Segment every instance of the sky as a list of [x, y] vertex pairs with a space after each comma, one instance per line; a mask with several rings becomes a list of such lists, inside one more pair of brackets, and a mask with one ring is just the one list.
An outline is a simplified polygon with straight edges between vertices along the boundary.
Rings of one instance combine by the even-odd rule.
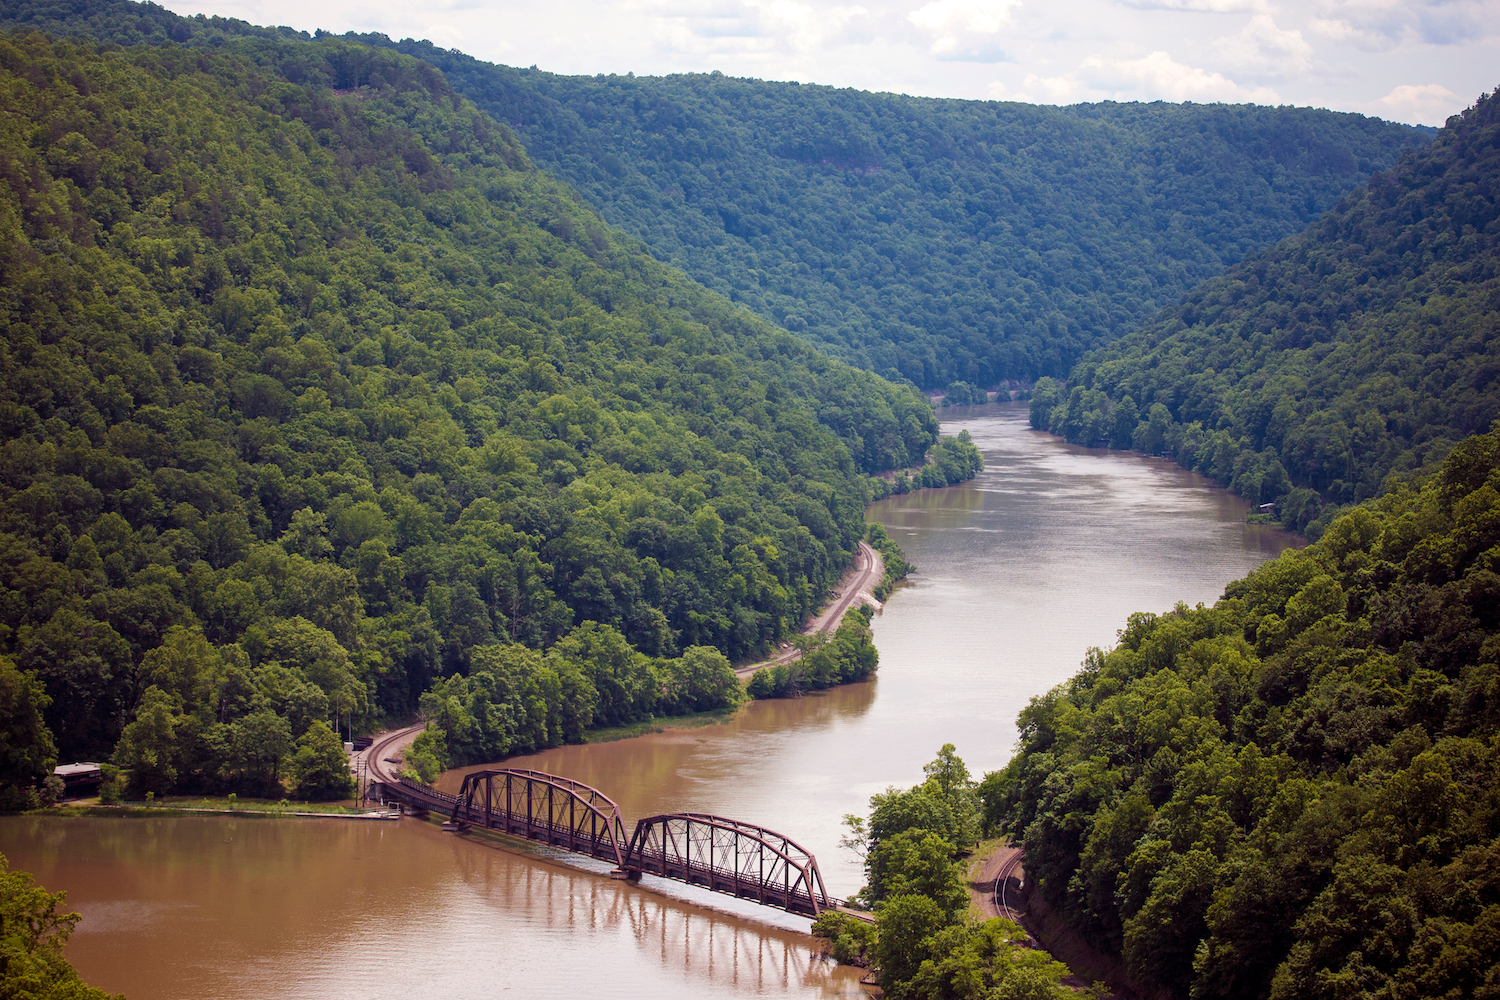
[[1500, 85], [1500, 0], [1159, 0], [864, 0], [858, 3], [797, 0], [427, 0], [419, 4], [401, 0], [166, 0], [164, 6], [182, 14], [213, 14], [307, 30], [382, 32], [392, 37], [426, 39], [489, 61], [571, 74], [708, 72], [927, 96], [1066, 104], [1101, 100], [1288, 104], [1357, 112], [1414, 124], [1438, 125]]

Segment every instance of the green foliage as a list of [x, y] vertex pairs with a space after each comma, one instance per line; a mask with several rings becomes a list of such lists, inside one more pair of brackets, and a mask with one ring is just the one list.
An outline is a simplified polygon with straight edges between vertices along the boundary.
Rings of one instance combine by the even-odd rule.
[[874, 924], [834, 910], [823, 910], [813, 923], [813, 936], [827, 943], [823, 953], [842, 966], [868, 966], [870, 962], [870, 946], [874, 944]]
[[1251, 256], [1223, 276], [1207, 281], [1137, 332], [1087, 357], [1074, 368], [1066, 391], [1050, 380], [1038, 381], [1032, 397], [1032, 424], [1080, 443], [1170, 453], [1177, 462], [1223, 482], [1255, 504], [1275, 503], [1281, 523], [1314, 536], [1345, 506], [1380, 494], [1388, 477], [1435, 467], [1459, 439], [1487, 428], [1500, 412], [1500, 341], [1493, 335], [1500, 318], [1500, 201], [1500, 100], [1492, 95], [1453, 119], [1428, 148], [1408, 154], [1299, 235]]
[[430, 785], [453, 762], [446, 741], [446, 733], [430, 724], [417, 736], [404, 755], [401, 777]]
[[788, 663], [761, 669], [752, 676], [744, 691], [752, 699], [799, 697], [805, 693], [866, 679], [878, 668], [878, 655], [869, 625], [874, 609], [866, 604], [847, 612], [832, 637], [822, 632], [797, 637], [795, 641], [802, 654]]
[[47, 777], [57, 762], [55, 745], [42, 717], [50, 699], [34, 673], [22, 673], [9, 658], [0, 657], [0, 811], [13, 811], [32, 807], [36, 786]]
[[870, 523], [866, 530], [866, 541], [879, 552], [883, 560], [884, 572], [882, 579], [874, 589], [874, 595], [878, 600], [885, 601], [894, 588], [896, 583], [915, 571], [915, 567], [908, 562], [902, 549], [888, 534], [883, 526], [877, 523]]
[[0, 996], [17, 1000], [122, 1000], [84, 984], [63, 955], [64, 946], [81, 917], [76, 913], [57, 913], [67, 893], [49, 893], [35, 883], [29, 874], [10, 870], [7, 859], [0, 854]]
[[1493, 930], [1500, 908], [1500, 530], [1500, 433], [1499, 429], [1459, 443], [1437, 473], [1419, 485], [1402, 485], [1335, 520], [1315, 545], [1277, 558], [1228, 588], [1216, 606], [1132, 616], [1113, 651], [1091, 651], [1082, 672], [1022, 711], [1020, 754], [980, 785], [987, 820], [1024, 839], [1028, 881], [1077, 932], [1116, 951], [1145, 990], [1178, 997], [1485, 996], [1495, 990]]
[[[513, 708], [445, 729], [457, 757], [493, 746], [540, 747], [578, 738], [586, 727], [733, 697], [698, 646], [739, 661], [794, 633], [842, 573], [862, 532], [867, 474], [921, 461], [937, 431], [931, 407], [917, 392], [835, 362], [650, 258], [530, 164], [510, 133], [457, 96], [431, 67], [384, 49], [219, 28], [194, 20], [183, 45], [99, 49], [22, 33], [0, 37], [0, 273], [0, 425], [0, 652], [45, 686], [44, 720], [65, 757], [117, 756], [150, 791], [278, 791], [294, 741], [320, 721], [362, 727], [413, 711], [430, 685], [444, 699], [486, 698]], [[150, 35], [178, 24], [157, 7], [140, 21], [87, 22]], [[100, 3], [67, 16], [128, 9]]]
[[228, 739], [222, 747], [224, 754], [223, 772], [232, 776], [236, 787], [273, 798], [282, 792], [280, 785], [283, 767], [294, 746], [291, 727], [287, 719], [268, 709], [261, 709], [238, 720], [228, 727], [220, 727], [219, 732]]
[[882, 499], [891, 495], [904, 494], [916, 488], [937, 488], [955, 484], [974, 478], [983, 468], [983, 458], [967, 430], [963, 430], [955, 437], [943, 437], [929, 450], [927, 463], [909, 473], [904, 469], [889, 477], [875, 477], [870, 480], [872, 499]]
[[889, 789], [872, 797], [869, 819], [846, 815], [844, 822], [849, 831], [840, 844], [864, 856], [868, 884], [854, 899], [874, 907], [878, 922], [874, 935], [830, 916], [813, 930], [830, 941], [830, 953], [840, 961], [871, 962], [877, 967], [884, 995], [907, 1000], [992, 1000], [997, 997], [1058, 998], [1069, 995], [1058, 986], [1067, 969], [1042, 953], [1028, 951], [1026, 933], [1010, 921], [975, 922], [967, 917], [970, 896], [957, 858], [959, 846], [971, 843], [980, 819], [974, 783], [952, 744], [945, 744], [924, 770], [926, 781], [908, 790]]
[[922, 895], [901, 895], [886, 900], [880, 909], [876, 940], [871, 950], [871, 957], [880, 970], [880, 982], [884, 993], [898, 998], [902, 996], [902, 987], [916, 975], [924, 963], [938, 956], [936, 937], [951, 922], [939, 902]]
[[1068, 1000], [1079, 995], [1061, 985], [1068, 972], [1067, 966], [1052, 959], [1046, 952], [1029, 948], [1027, 934], [1018, 924], [997, 917], [982, 923], [947, 926], [934, 934], [927, 949], [933, 957], [923, 962], [910, 980], [888, 994], [901, 1000]]
[[957, 850], [954, 845], [929, 829], [911, 828], [878, 840], [870, 849], [866, 864], [869, 882], [861, 896], [871, 904], [878, 904], [896, 896], [921, 895], [933, 900], [950, 922], [968, 908], [968, 893], [959, 865], [954, 859]]
[[180, 742], [176, 723], [181, 703], [154, 685], [147, 689], [131, 723], [126, 726], [115, 752], [114, 763], [131, 774], [127, 794], [132, 798], [143, 798], [148, 793], [163, 794], [175, 785], [178, 773], [176, 763], [180, 756]]
[[655, 665], [650, 658], [632, 648], [623, 636], [611, 626], [585, 621], [555, 645], [550, 656], [554, 661], [575, 667], [589, 683], [594, 694], [594, 720], [605, 726], [617, 726], [649, 718], [661, 697], [662, 682]]
[[[1428, 132], [1357, 116], [1303, 108], [1109, 103], [1058, 108], [994, 102], [938, 100], [708, 75], [568, 77], [489, 64], [427, 42], [351, 35], [347, 39], [398, 49], [440, 68], [458, 92], [499, 121], [517, 124], [531, 157], [584, 194], [607, 218], [719, 293], [855, 363], [935, 390], [959, 380], [989, 388], [1005, 380], [1064, 374], [1082, 352], [1115, 338], [1227, 265], [1300, 229], [1404, 149], [1425, 143]], [[179, 17], [159, 7], [114, 0], [9, 0], [0, 6], [0, 21], [130, 45], [171, 40], [210, 49], [237, 39], [309, 38], [288, 28], [260, 28], [230, 18]], [[330, 73], [339, 88], [359, 87], [369, 71], [361, 59], [343, 58]], [[823, 399], [826, 413], [847, 409], [851, 398], [838, 389]]]
[[967, 405], [983, 404], [989, 401], [988, 393], [982, 388], [964, 381], [957, 381], [949, 384], [944, 391], [942, 406]]
[[499, 120], [517, 124], [531, 156], [581, 191], [603, 214], [711, 288], [860, 366], [936, 389], [961, 380], [986, 388], [1008, 380], [1064, 374], [1082, 352], [1119, 336], [1242, 256], [1299, 230], [1406, 148], [1426, 142], [1423, 132], [1358, 116], [1286, 107], [1101, 104], [1058, 108], [994, 102], [939, 100], [709, 75], [571, 77], [489, 64], [427, 43], [365, 37], [432, 62], [468, 98]]
[[294, 782], [293, 793], [302, 798], [313, 801], [326, 801], [348, 798], [354, 794], [356, 785], [342, 740], [323, 720], [317, 720], [297, 741], [298, 748], [291, 760], [291, 771]]
[[98, 789], [98, 797], [100, 805], [117, 805], [123, 800], [123, 787], [122, 773], [120, 768], [110, 763], [100, 763], [101, 777]]
[[836, 910], [825, 910], [812, 924], [810, 933], [828, 943], [825, 952], [841, 964], [864, 966], [869, 964], [869, 952], [876, 936], [876, 924]]
[[893, 787], [870, 798], [872, 810], [867, 829], [871, 851], [886, 839], [908, 831], [930, 831], [947, 841], [955, 852], [960, 847], [971, 845], [979, 832], [980, 806], [971, 777], [952, 744], [944, 744], [934, 760], [924, 767], [925, 781], [904, 791]]
[[657, 671], [663, 685], [657, 706], [662, 715], [684, 715], [735, 707], [745, 699], [745, 692], [728, 660], [715, 647], [695, 646], [685, 650], [682, 656], [661, 662]]

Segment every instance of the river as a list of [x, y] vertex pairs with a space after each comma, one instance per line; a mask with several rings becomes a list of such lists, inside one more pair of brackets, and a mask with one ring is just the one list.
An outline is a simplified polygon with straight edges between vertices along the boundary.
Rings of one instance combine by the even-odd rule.
[[[843, 814], [864, 812], [872, 792], [914, 783], [942, 743], [954, 743], [976, 777], [1005, 764], [1014, 749], [1016, 715], [1028, 700], [1072, 675], [1088, 647], [1110, 645], [1130, 613], [1216, 600], [1225, 585], [1292, 543], [1278, 530], [1244, 524], [1245, 503], [1165, 461], [1069, 446], [1028, 428], [1024, 403], [943, 409], [944, 433], [968, 429], [985, 455], [986, 470], [971, 483], [892, 498], [870, 508], [919, 568], [873, 621], [881, 662], [877, 679], [794, 700], [754, 703], [723, 725], [555, 750], [507, 762], [574, 777], [615, 797], [628, 820], [665, 811], [711, 812], [767, 826], [797, 840], [816, 855], [830, 891], [843, 896], [860, 886], [858, 863], [837, 848]], [[806, 920], [648, 878], [640, 888], [540, 856], [503, 851], [410, 819], [397, 822], [207, 818], [115, 819], [0, 818], [0, 850], [85, 916], [67, 954], [88, 982], [137, 1000], [202, 997], [419, 998], [479, 995], [683, 998], [730, 991], [742, 996], [859, 996], [857, 976], [811, 954]]]

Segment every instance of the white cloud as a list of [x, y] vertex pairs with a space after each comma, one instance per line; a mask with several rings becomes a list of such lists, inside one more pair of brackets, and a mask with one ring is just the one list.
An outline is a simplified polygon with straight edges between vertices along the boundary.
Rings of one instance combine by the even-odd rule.
[[1403, 43], [1418, 42], [1441, 45], [1461, 45], [1495, 37], [1500, 31], [1500, 3], [1495, 0], [1323, 0], [1314, 4], [1315, 15], [1310, 24], [1312, 30], [1333, 40], [1352, 42], [1368, 50], [1388, 50]]
[[1270, 14], [1255, 15], [1236, 35], [1220, 39], [1213, 47], [1219, 63], [1229, 69], [1260, 78], [1283, 78], [1306, 71], [1312, 59], [1314, 49], [1304, 38], [1300, 30], [1283, 30], [1276, 25]]
[[924, 6], [907, 14], [907, 21], [935, 36], [929, 52], [939, 58], [961, 52], [964, 43], [972, 44], [971, 35], [995, 35], [1010, 21], [1013, 9], [1020, 5], [1021, 0], [932, 0]]
[[989, 86], [989, 99], [1024, 103], [1060, 105], [1074, 103], [1086, 97], [1084, 85], [1072, 74], [1044, 78], [1034, 74], [1026, 74], [1021, 90], [1012, 92], [1002, 81], [994, 81]]
[[1419, 124], [1440, 125], [1450, 116], [1462, 110], [1465, 103], [1447, 88], [1437, 84], [1403, 85], [1395, 88], [1378, 102], [1383, 108], [1382, 116], [1396, 120]]
[[830, 42], [846, 40], [848, 30], [854, 22], [869, 15], [868, 10], [862, 6], [837, 6], [823, 10], [792, 0], [772, 0], [758, 5], [763, 19], [773, 32], [785, 38], [791, 46], [799, 51], [810, 51]]
[[1120, 0], [1125, 6], [1137, 9], [1211, 13], [1261, 12], [1268, 9], [1265, 0]]
[[1309, 21], [1309, 29], [1315, 34], [1337, 41], [1357, 40], [1362, 34], [1348, 22], [1340, 19], [1330, 19], [1314, 18]]
[[865, 7], [856, 5], [819, 8], [796, 0], [713, 0], [705, 5], [688, 2], [646, 2], [627, 5], [632, 11], [647, 15], [659, 44], [670, 51], [697, 54], [751, 54], [784, 51], [807, 53], [861, 41], [857, 24], [870, 14]]
[[1264, 87], [1246, 88], [1218, 73], [1176, 62], [1165, 51], [1155, 51], [1144, 57], [1133, 60], [1116, 60], [1095, 56], [1084, 60], [1080, 67], [1080, 76], [1093, 89], [1108, 92], [1114, 100], [1165, 100], [1175, 102], [1247, 102], [1275, 104], [1279, 101], [1276, 91]]

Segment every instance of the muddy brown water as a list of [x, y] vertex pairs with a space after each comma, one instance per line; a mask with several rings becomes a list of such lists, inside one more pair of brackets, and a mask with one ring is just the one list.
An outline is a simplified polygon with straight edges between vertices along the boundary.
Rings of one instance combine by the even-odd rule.
[[[416, 998], [479, 995], [671, 998], [726, 993], [748, 996], [858, 996], [857, 976], [815, 957], [804, 934], [808, 921], [649, 878], [639, 887], [610, 880], [586, 867], [446, 835], [427, 823], [207, 818], [127, 819], [0, 818], [0, 851], [49, 888], [69, 890], [68, 904], [85, 917], [67, 952], [87, 981], [138, 1000], [204, 997]], [[1177, 600], [1212, 602], [1225, 585], [1292, 543], [1284, 533], [1244, 524], [1244, 503], [1168, 462], [1070, 447], [1027, 428], [1024, 404], [942, 410], [945, 434], [968, 428], [986, 456], [987, 470], [972, 483], [885, 500], [869, 510], [901, 543], [920, 571], [892, 597], [873, 625], [882, 663], [876, 680], [799, 699], [752, 704], [726, 725], [552, 751], [506, 762], [562, 774], [598, 787], [617, 800], [628, 820], [669, 811], [710, 812], [760, 824], [791, 836], [816, 855], [831, 892], [845, 895], [860, 886], [858, 863], [837, 848], [843, 814], [864, 812], [872, 792], [914, 782], [941, 744], [953, 742], [976, 776], [1003, 765], [1014, 749], [1016, 713], [1033, 697], [1073, 674], [1088, 646], [1108, 646], [1131, 611], [1167, 611]]]

